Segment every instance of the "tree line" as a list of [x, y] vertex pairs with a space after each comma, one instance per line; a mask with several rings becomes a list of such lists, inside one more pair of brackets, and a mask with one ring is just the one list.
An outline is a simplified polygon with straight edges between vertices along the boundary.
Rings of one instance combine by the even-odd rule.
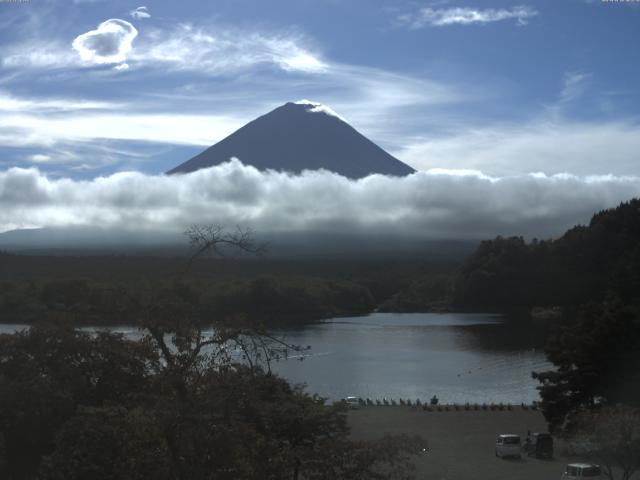
[[640, 199], [634, 199], [615, 208], [596, 213], [587, 226], [580, 225], [571, 229], [558, 239], [525, 241], [522, 237], [500, 237], [482, 242], [460, 269], [456, 276], [453, 294], [453, 302], [457, 307], [486, 309], [543, 306], [558, 306], [575, 307], [590, 302], [600, 302], [613, 297], [628, 305], [640, 303]]
[[79, 324], [107, 325], [112, 324], [137, 324], [146, 304], [153, 300], [170, 298], [177, 302], [191, 303], [195, 314], [204, 317], [217, 315], [247, 317], [271, 326], [303, 324], [325, 318], [367, 314], [375, 308], [375, 301], [368, 288], [353, 281], [298, 277], [260, 275], [254, 278], [232, 278], [224, 280], [181, 279], [165, 280], [141, 279], [134, 281], [96, 281], [89, 279], [56, 279], [8, 281], [0, 282], [0, 320], [9, 323], [33, 323], [52, 314], [64, 315], [68, 319]]

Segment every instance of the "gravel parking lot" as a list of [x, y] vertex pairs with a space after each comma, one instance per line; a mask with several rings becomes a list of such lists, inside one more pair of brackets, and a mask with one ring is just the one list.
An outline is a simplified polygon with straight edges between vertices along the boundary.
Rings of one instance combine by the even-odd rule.
[[563, 455], [563, 444], [556, 440], [554, 457], [551, 461], [524, 456], [521, 460], [496, 458], [494, 454], [495, 436], [501, 433], [519, 433], [524, 441], [527, 431], [546, 431], [546, 424], [540, 411], [522, 410], [519, 405], [510, 411], [455, 411], [429, 412], [409, 407], [362, 407], [349, 412], [349, 420], [352, 430], [352, 436], [357, 439], [376, 439], [385, 433], [398, 434], [419, 434], [428, 441], [429, 452], [416, 459], [417, 478], [423, 480], [537, 480], [560, 479], [566, 463], [585, 459], [567, 458]]

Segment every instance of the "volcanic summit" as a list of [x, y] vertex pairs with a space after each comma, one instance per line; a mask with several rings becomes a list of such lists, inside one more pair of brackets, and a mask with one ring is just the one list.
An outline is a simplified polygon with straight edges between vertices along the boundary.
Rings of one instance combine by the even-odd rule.
[[304, 170], [325, 169], [350, 178], [361, 178], [374, 173], [396, 176], [403, 176], [413, 173], [414, 169], [394, 157], [361, 134], [331, 109], [319, 103], [304, 100], [297, 102], [289, 102], [250, 122], [219, 142], [168, 172], [167, 174], [186, 173], [213, 166], [225, 162], [234, 157], [261, 170], [272, 170], [298, 173]]

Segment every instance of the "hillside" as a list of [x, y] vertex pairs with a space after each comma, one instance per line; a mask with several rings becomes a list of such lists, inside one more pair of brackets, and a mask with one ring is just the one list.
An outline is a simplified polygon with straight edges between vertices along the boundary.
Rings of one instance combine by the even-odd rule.
[[498, 238], [493, 240], [483, 241], [460, 270], [455, 282], [453, 303], [458, 307], [463, 308], [501, 309], [515, 307], [550, 306], [575, 306], [591, 301], [601, 301], [608, 297], [615, 297], [628, 304], [640, 304], [640, 199], [634, 199], [615, 208], [595, 213], [588, 226], [576, 226], [556, 240], [534, 240], [528, 243], [522, 237]]

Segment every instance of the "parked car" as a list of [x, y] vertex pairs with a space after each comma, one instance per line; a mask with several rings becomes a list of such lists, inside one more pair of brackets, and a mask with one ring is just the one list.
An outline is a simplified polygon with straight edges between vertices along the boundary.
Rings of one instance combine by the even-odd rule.
[[516, 434], [501, 434], [497, 436], [495, 447], [495, 453], [496, 457], [504, 458], [505, 457], [514, 457], [521, 458], [521, 443], [520, 436]]
[[599, 466], [600, 465], [583, 463], [572, 463], [567, 465], [564, 473], [561, 478], [561, 480], [577, 480], [587, 478], [590, 480], [601, 480], [601, 470]]
[[553, 437], [548, 433], [539, 433], [535, 432], [527, 436], [524, 446], [524, 452], [529, 456], [535, 456], [537, 458], [553, 458]]
[[344, 399], [344, 401], [350, 409], [356, 409], [360, 408], [361, 403], [361, 399], [359, 397], [355, 396], [349, 396]]

